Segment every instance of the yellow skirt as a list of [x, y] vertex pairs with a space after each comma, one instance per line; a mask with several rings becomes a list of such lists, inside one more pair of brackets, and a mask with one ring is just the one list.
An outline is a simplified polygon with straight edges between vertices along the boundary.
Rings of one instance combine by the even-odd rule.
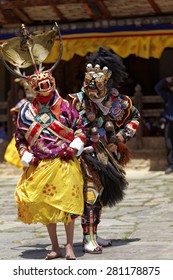
[[23, 166], [21, 162], [20, 157], [15, 145], [15, 138], [13, 137], [7, 147], [5, 151], [4, 158], [5, 161], [15, 166], [20, 169], [23, 169]]
[[63, 161], [58, 158], [54, 159], [42, 160], [38, 166], [31, 166], [26, 169], [18, 183], [15, 193], [15, 197], [18, 207], [18, 218], [23, 222], [28, 224], [40, 222], [43, 224], [62, 222], [67, 225], [72, 220], [75, 215], [82, 215], [84, 206], [83, 191], [83, 177], [79, 162], [76, 158], [67, 162]]

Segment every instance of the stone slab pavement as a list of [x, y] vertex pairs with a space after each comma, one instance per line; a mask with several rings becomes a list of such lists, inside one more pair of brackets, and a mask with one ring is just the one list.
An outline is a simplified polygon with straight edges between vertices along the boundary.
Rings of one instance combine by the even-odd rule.
[[[115, 207], [103, 209], [102, 218], [99, 228], [99, 236], [112, 239], [112, 246], [104, 248], [103, 253], [98, 255], [90, 254], [84, 254], [82, 248], [82, 232], [80, 224], [80, 218], [77, 218], [75, 225], [74, 248], [77, 260], [173, 260], [173, 173], [165, 176], [164, 171], [149, 171], [147, 161], [136, 161], [126, 168], [126, 174], [129, 184], [124, 200]], [[14, 192], [16, 184], [21, 174], [19, 170], [6, 163], [0, 163], [0, 260], [34, 260], [43, 259], [50, 248], [50, 242], [46, 229], [42, 224], [30, 225], [26, 225], [17, 220], [17, 210], [14, 198]], [[62, 253], [65, 255], [64, 244], [65, 246], [65, 236], [64, 227], [60, 222], [57, 226]]]

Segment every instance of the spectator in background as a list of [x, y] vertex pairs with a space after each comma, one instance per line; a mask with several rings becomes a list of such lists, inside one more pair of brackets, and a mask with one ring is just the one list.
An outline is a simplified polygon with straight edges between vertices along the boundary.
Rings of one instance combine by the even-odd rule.
[[2, 123], [0, 123], [0, 143], [1, 143], [7, 140], [7, 133], [6, 135], [5, 129]]
[[[21, 78], [17, 78], [13, 80], [15, 81], [14, 82], [20, 83], [20, 87], [21, 87], [18, 94], [22, 96], [21, 98], [14, 107], [10, 109], [10, 113], [15, 129], [17, 124], [17, 119], [19, 111], [22, 105], [27, 101], [32, 101], [34, 98], [34, 93], [31, 87], [25, 79]], [[4, 160], [9, 163], [15, 166], [20, 169], [23, 169], [24, 167], [21, 162], [20, 157], [15, 145], [15, 141], [14, 134], [8, 145], [5, 151], [4, 156]]]
[[155, 88], [156, 93], [162, 97], [165, 103], [165, 108], [163, 114], [161, 118], [161, 125], [163, 129], [164, 127], [164, 133], [165, 141], [167, 152], [167, 159], [168, 165], [165, 171], [165, 174], [170, 174], [173, 170], [173, 76], [171, 77], [167, 77], [163, 79], [162, 79], [156, 84], [154, 90]]

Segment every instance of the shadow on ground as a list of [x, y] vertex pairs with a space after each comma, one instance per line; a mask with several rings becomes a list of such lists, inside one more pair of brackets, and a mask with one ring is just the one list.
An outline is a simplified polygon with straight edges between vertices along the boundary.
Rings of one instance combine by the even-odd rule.
[[[22, 246], [18, 246], [11, 249], [14, 250], [18, 250], [22, 252], [18, 254], [21, 259], [45, 259], [45, 256], [51, 251], [46, 249], [48, 247], [50, 247], [50, 244], [32, 244], [34, 245]], [[127, 239], [123, 240], [119, 239], [117, 240], [113, 239], [112, 242], [112, 244], [109, 248], [113, 246], [117, 246], [116, 247], [128, 245], [128, 243], [133, 242], [137, 242], [141, 240], [139, 238], [135, 238], [133, 239]], [[74, 243], [74, 246], [75, 254], [77, 258], [81, 258], [85, 253], [83, 252], [83, 248], [82, 243]], [[65, 244], [61, 245], [62, 258], [58, 258], [60, 259], [64, 259], [65, 257]], [[25, 250], [21, 251], [22, 249], [26, 248]], [[33, 249], [28, 249], [31, 248]]]

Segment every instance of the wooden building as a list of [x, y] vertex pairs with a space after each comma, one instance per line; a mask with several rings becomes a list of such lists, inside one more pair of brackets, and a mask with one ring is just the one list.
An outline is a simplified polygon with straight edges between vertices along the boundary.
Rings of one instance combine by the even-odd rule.
[[[86, 56], [90, 52], [96, 51], [101, 46], [106, 47], [119, 55], [123, 60], [129, 74], [129, 78], [122, 87], [125, 94], [129, 94], [140, 111], [142, 116], [142, 122], [139, 130], [136, 136], [129, 144], [135, 157], [153, 158], [151, 169], [160, 169], [166, 164], [165, 159], [165, 151], [163, 133], [160, 129], [159, 124], [159, 120], [164, 104], [154, 91], [154, 85], [162, 78], [173, 74], [173, 26], [172, 18], [173, 12], [173, 5], [171, 0], [141, 0], [137, 1], [117, 0], [96, 0], [80, 1], [70, 0], [64, 1], [52, 0], [12, 0], [10, 1], [0, 0], [0, 43], [14, 36], [19, 36], [19, 30], [22, 22], [32, 31], [49, 29], [56, 21], [59, 25], [61, 30], [63, 41], [63, 54], [62, 59], [54, 74], [59, 89], [64, 97], [69, 93], [80, 90], [85, 69]], [[15, 105], [19, 98], [18, 93], [20, 88], [19, 84], [14, 82], [14, 77], [6, 70], [0, 61], [0, 122], [4, 124], [10, 141], [14, 128], [9, 113], [9, 109]], [[58, 37], [50, 54], [44, 63], [46, 68], [55, 61], [59, 48]], [[3, 159], [3, 152], [8, 142], [5, 142], [1, 151], [1, 159]], [[150, 131], [147, 124], [150, 124]]]

